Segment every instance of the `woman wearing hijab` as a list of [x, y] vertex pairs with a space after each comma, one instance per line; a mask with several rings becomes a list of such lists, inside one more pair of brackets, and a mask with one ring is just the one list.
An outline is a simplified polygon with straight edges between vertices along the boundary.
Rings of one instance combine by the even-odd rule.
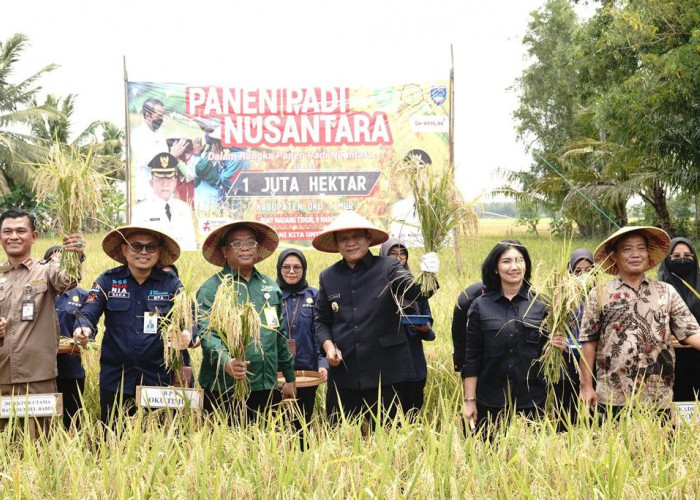
[[[308, 285], [306, 278], [307, 262], [303, 253], [296, 249], [286, 249], [280, 253], [277, 264], [277, 283], [281, 290], [288, 337], [296, 342], [296, 349], [294, 369], [299, 370], [318, 371], [325, 381], [327, 377], [327, 360], [322, 355], [313, 335], [314, 307], [318, 290]], [[313, 412], [316, 395], [317, 386], [297, 387], [297, 398], [300, 408], [304, 415], [306, 422], [310, 422]]]
[[[700, 271], [698, 267], [696, 251], [691, 241], [687, 238], [679, 237], [671, 240], [669, 253], [659, 266], [658, 273], [659, 280], [670, 284], [674, 287], [686, 304], [697, 321], [700, 322], [700, 300], [696, 295], [700, 290]], [[681, 345], [675, 345], [676, 362], [675, 367], [675, 380], [673, 390], [673, 401], [694, 401], [700, 391], [700, 351]]]
[[[577, 415], [579, 387], [579, 376], [577, 368], [579, 360], [579, 347], [578, 338], [580, 321], [583, 315], [583, 303], [586, 296], [581, 296], [581, 304], [577, 308], [570, 324], [571, 331], [573, 338], [566, 339], [565, 358], [567, 362], [566, 372], [562, 376], [554, 388], [558, 418], [558, 429], [564, 431], [570, 423], [576, 423]], [[584, 248], [574, 250], [571, 254], [567, 267], [568, 272], [577, 277], [585, 275], [593, 268], [594, 260], [593, 253]]]
[[[422, 343], [426, 341], [432, 341], [436, 338], [432, 326], [432, 319], [430, 307], [426, 299], [420, 299], [403, 308], [403, 315], [420, 315], [429, 316], [428, 323], [423, 325], [402, 325], [408, 338], [416, 376], [406, 381], [403, 395], [401, 401], [403, 411], [412, 419], [420, 411], [424, 402], [424, 389], [427, 377], [427, 366]], [[399, 240], [395, 238], [389, 238], [380, 248], [379, 256], [392, 256], [398, 259], [403, 268], [410, 272], [408, 264], [408, 251], [406, 246]]]

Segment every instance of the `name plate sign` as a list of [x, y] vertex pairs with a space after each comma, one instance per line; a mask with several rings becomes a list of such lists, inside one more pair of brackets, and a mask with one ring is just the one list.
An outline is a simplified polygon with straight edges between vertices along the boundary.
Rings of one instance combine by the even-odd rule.
[[201, 409], [203, 404], [203, 390], [199, 389], [175, 387], [169, 386], [165, 387], [147, 386], [137, 386], [136, 391], [136, 401], [139, 406], [149, 408], [162, 408], [179, 409], [186, 408]]
[[43, 417], [60, 416], [63, 412], [62, 394], [59, 393], [55, 394], [37, 394], [9, 396], [0, 397], [0, 419], [7, 419], [12, 416], [19, 417]]
[[700, 421], [700, 415], [695, 410], [696, 406], [696, 402], [675, 402], [673, 403], [676, 414], [681, 418], [679, 419], [688, 423], [695, 423]]

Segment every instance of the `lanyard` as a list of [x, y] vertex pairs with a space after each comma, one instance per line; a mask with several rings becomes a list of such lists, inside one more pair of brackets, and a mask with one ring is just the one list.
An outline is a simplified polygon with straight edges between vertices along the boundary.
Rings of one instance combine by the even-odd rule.
[[[287, 322], [289, 333], [289, 338], [293, 337], [292, 336], [292, 330], [298, 311], [299, 305], [302, 301], [302, 298], [295, 294], [297, 298], [293, 313], [292, 312], [291, 319]], [[288, 300], [284, 302], [285, 308], [285, 315], [289, 318]]]

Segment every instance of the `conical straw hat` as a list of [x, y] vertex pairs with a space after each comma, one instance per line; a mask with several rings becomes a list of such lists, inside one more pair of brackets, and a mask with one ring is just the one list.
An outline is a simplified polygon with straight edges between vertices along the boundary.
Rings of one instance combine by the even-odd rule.
[[169, 265], [175, 262], [179, 258], [180, 252], [180, 248], [176, 240], [161, 230], [146, 226], [136, 226], [131, 225], [119, 227], [111, 231], [103, 238], [102, 247], [105, 253], [114, 260], [125, 265], [127, 263], [120, 245], [127, 243], [127, 239], [131, 234], [138, 233], [150, 233], [157, 237], [161, 242], [161, 246], [159, 260], [156, 266], [161, 267]]
[[259, 253], [257, 263], [270, 256], [275, 250], [279, 243], [279, 236], [273, 228], [265, 224], [256, 221], [242, 220], [237, 220], [219, 227], [210, 233], [203, 243], [202, 252], [205, 259], [209, 262], [217, 266], [222, 267], [226, 264], [226, 260], [221, 250], [223, 243], [223, 238], [227, 235], [229, 231], [237, 226], [244, 226], [250, 228], [256, 233], [257, 249]]
[[650, 226], [624, 226], [610, 236], [597, 247], [594, 253], [595, 263], [600, 266], [606, 273], [614, 275], [619, 273], [617, 266], [610, 257], [614, 251], [615, 243], [621, 238], [634, 232], [643, 233], [647, 241], [648, 262], [645, 271], [654, 267], [662, 262], [666, 256], [670, 247], [670, 238], [666, 232], [662, 229]]
[[337, 218], [312, 240], [312, 244], [316, 249], [324, 252], [333, 253], [338, 252], [338, 248], [333, 233], [340, 231], [362, 229], [369, 231], [370, 237], [370, 246], [374, 246], [383, 243], [389, 238], [389, 234], [377, 227], [367, 219], [353, 211], [348, 210], [340, 213]]

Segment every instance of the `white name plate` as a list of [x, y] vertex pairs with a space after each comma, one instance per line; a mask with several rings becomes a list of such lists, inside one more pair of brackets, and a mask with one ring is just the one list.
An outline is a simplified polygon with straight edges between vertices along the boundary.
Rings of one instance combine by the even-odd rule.
[[12, 416], [19, 417], [43, 417], [60, 416], [63, 412], [62, 394], [59, 393], [55, 394], [37, 394], [9, 396], [0, 397], [0, 419], [7, 419]]
[[689, 423], [694, 423], [700, 421], [700, 414], [695, 412], [695, 402], [675, 402], [673, 403], [676, 414], [680, 417], [681, 421], [682, 420]]
[[149, 408], [164, 408], [179, 409], [186, 408], [201, 409], [203, 404], [203, 389], [198, 389], [174, 387], [170, 386], [166, 387], [146, 386], [136, 386], [136, 401], [139, 406]]

